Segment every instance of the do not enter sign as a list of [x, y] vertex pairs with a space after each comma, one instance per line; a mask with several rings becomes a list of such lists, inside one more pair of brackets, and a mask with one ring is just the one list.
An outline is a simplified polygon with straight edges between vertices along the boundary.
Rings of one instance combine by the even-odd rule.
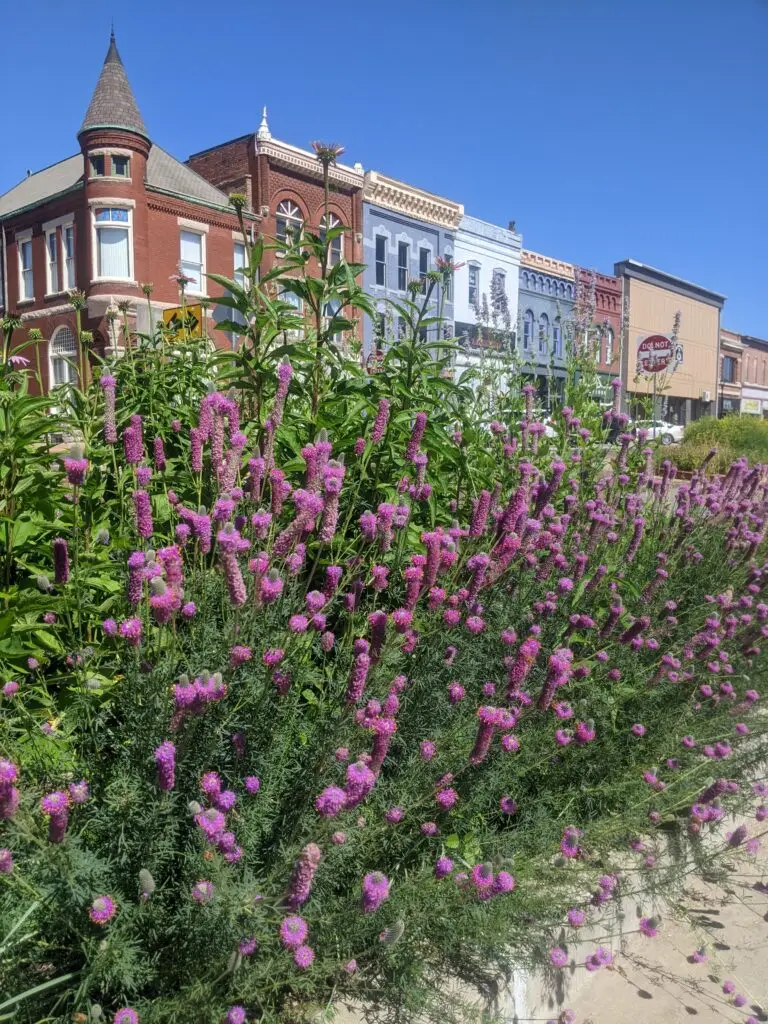
[[644, 337], [638, 344], [638, 369], [644, 373], [654, 374], [666, 369], [672, 361], [674, 354], [674, 345], [670, 338], [659, 334]]

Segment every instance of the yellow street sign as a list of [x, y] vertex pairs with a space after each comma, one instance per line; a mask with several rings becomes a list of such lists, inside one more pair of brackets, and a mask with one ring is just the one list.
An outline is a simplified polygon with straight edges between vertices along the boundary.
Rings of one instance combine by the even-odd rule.
[[202, 337], [203, 313], [201, 304], [190, 304], [184, 309], [180, 307], [174, 307], [163, 310], [163, 320], [165, 325], [174, 332], [174, 339], [181, 339], [185, 337]]

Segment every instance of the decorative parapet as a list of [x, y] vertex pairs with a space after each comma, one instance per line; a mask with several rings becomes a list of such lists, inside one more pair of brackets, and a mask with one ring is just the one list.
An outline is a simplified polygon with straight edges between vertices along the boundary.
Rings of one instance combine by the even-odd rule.
[[365, 173], [365, 180], [363, 197], [366, 201], [451, 230], [457, 230], [463, 214], [463, 205], [449, 200], [373, 171]]
[[528, 250], [522, 249], [521, 265], [536, 269], [539, 272], [549, 274], [571, 280], [575, 280], [575, 268], [572, 264]]
[[[292, 170], [298, 170], [307, 175], [322, 180], [323, 174], [322, 164], [314, 154], [284, 142], [272, 139], [268, 140], [256, 138], [255, 146], [257, 154], [265, 155], [274, 163]], [[353, 167], [336, 163], [329, 167], [329, 178], [332, 183], [350, 188], [362, 189], [365, 175], [361, 166]]]
[[735, 332], [731, 331], [726, 328], [721, 328], [720, 337], [721, 347], [725, 347], [739, 352], [743, 351], [744, 347], [742, 340], [742, 336]]

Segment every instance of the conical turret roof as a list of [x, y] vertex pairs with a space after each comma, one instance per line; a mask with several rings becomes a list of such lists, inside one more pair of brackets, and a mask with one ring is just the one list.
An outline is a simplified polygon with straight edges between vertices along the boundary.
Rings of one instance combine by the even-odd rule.
[[97, 128], [111, 128], [127, 130], [148, 138], [148, 134], [138, 107], [117, 48], [113, 31], [103, 67], [82, 125], [78, 134]]

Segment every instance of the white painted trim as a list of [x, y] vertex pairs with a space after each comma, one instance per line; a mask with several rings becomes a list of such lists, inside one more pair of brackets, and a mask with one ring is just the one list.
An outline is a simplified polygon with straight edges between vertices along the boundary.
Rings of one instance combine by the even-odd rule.
[[74, 222], [74, 213], [69, 213], [53, 220], [49, 221], [43, 223], [42, 228], [43, 232], [47, 233], [52, 230], [58, 228], [64, 229], [66, 227], [73, 226]]
[[[93, 206], [90, 212], [92, 243], [92, 253], [91, 284], [117, 281], [139, 287], [133, 277], [135, 269], [134, 252], [133, 215], [129, 212], [127, 223], [106, 221], [98, 223], [95, 218], [95, 206], [102, 208], [125, 208], [131, 210], [135, 207], [135, 200], [127, 200], [121, 203], [111, 199], [94, 204], [89, 199], [89, 205]], [[107, 277], [98, 275], [99, 257], [99, 248], [98, 231], [99, 227], [109, 228], [114, 227], [119, 228], [124, 227], [128, 233], [128, 241], [129, 273], [126, 278]]]
[[18, 281], [18, 306], [35, 302], [34, 294], [30, 296], [24, 295], [22, 298], [22, 289], [24, 269], [22, 262], [22, 247], [26, 242], [30, 242], [32, 282], [34, 292], [34, 255], [32, 243], [32, 236], [33, 232], [31, 228], [24, 231], [16, 233], [15, 238], [17, 257]]
[[134, 151], [129, 149], [113, 147], [98, 147], [100, 148], [89, 149], [87, 152], [88, 156], [95, 155], [112, 155], [123, 156], [131, 158], [135, 155]]
[[177, 223], [180, 228], [198, 233], [205, 234], [209, 232], [210, 228], [208, 224], [179, 216], [177, 219]]
[[[100, 277], [96, 276], [91, 279], [91, 284], [118, 283], [135, 287], [139, 287], [138, 282], [130, 278], [108, 277]], [[139, 297], [130, 297], [133, 298], [137, 298], [137, 302]]]
[[[180, 224], [179, 239], [179, 267], [181, 270], [181, 232], [184, 231], [199, 235], [201, 240], [201, 267], [200, 271], [201, 285], [201, 291], [195, 291], [186, 285], [186, 295], [198, 298], [207, 298], [206, 286], [207, 258], [207, 239], [206, 237], [207, 227], [201, 231], [198, 226], [192, 227]], [[189, 226], [196, 222], [188, 221]], [[179, 218], [180, 222], [184, 218]]]
[[97, 206], [102, 207], [135, 208], [136, 204], [136, 200], [123, 197], [106, 197], [89, 198], [88, 203], [89, 207]]

